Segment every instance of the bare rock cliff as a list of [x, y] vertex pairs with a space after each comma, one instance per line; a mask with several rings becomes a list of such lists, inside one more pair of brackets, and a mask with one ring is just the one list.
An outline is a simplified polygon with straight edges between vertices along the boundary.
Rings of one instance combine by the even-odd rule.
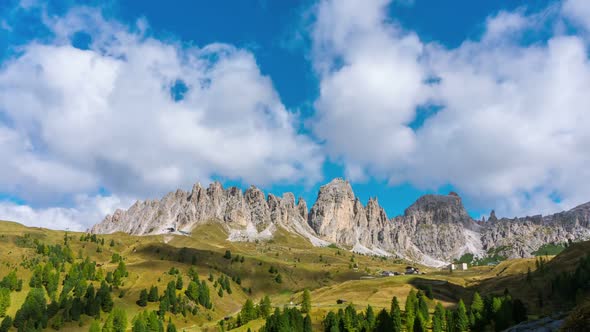
[[117, 210], [91, 229], [92, 233], [110, 233], [119, 231], [136, 235], [170, 233], [185, 234], [199, 224], [212, 221], [219, 222], [228, 230], [230, 241], [247, 241], [270, 238], [279, 227], [300, 235], [317, 246], [324, 246], [333, 243], [350, 248], [355, 252], [374, 255], [394, 255], [432, 266], [441, 266], [468, 253], [481, 257], [492, 251], [507, 257], [526, 257], [545, 244], [590, 239], [590, 203], [583, 204], [571, 210], [547, 216], [537, 216], [509, 219], [498, 219], [493, 210], [488, 221], [475, 221], [469, 216], [457, 194], [422, 196], [400, 216], [389, 219], [376, 198], [371, 198], [364, 206], [355, 195], [349, 182], [343, 179], [335, 179], [320, 188], [316, 201], [309, 211], [306, 202], [300, 197], [296, 202], [294, 194], [286, 193], [281, 197], [270, 194], [266, 195], [259, 189], [253, 186], [244, 191], [235, 187], [225, 188], [217, 181], [205, 189], [197, 183], [189, 193], [181, 190], [169, 193], [160, 200], [138, 201], [127, 210]]

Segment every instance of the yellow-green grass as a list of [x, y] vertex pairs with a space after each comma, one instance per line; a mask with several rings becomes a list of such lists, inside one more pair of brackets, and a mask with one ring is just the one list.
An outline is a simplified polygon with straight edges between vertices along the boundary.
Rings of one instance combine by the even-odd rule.
[[[212, 282], [208, 282], [214, 307], [211, 311], [203, 309], [195, 316], [189, 314], [186, 319], [181, 315], [172, 316], [177, 327], [187, 331], [216, 330], [219, 319], [236, 314], [249, 296], [257, 303], [263, 295], [269, 295], [274, 305], [279, 307], [300, 302], [302, 291], [307, 288], [312, 291], [312, 321], [316, 327], [327, 311], [338, 309], [351, 302], [360, 309], [370, 304], [377, 309], [389, 308], [392, 296], [397, 296], [402, 306], [410, 289], [431, 287], [436, 301], [452, 307], [460, 297], [469, 302], [474, 290], [484, 293], [500, 292], [506, 287], [529, 303], [536, 297], [522, 285], [527, 269], [535, 267], [535, 259], [518, 259], [505, 261], [497, 266], [474, 267], [466, 271], [450, 272], [424, 267], [425, 275], [398, 276], [381, 278], [377, 275], [381, 270], [403, 271], [407, 263], [399, 260], [385, 259], [354, 254], [345, 248], [314, 247], [305, 239], [281, 229], [277, 230], [273, 240], [256, 242], [229, 242], [227, 233], [218, 222], [201, 224], [193, 230], [190, 236], [171, 235], [135, 236], [119, 233], [98, 236], [105, 239], [102, 253], [97, 252], [98, 244], [78, 241], [82, 233], [68, 232], [74, 256], [78, 257], [78, 251], [100, 264], [105, 273], [115, 269], [116, 263], [110, 263], [112, 253], [119, 253], [125, 260], [129, 274], [120, 289], [113, 291], [115, 306], [124, 307], [130, 320], [141, 310], [157, 308], [152, 302], [144, 309], [135, 304], [141, 290], [157, 285], [161, 294], [168, 282], [177, 278], [167, 274], [171, 267], [179, 268], [184, 277], [185, 289], [188, 284], [187, 270], [194, 264], [201, 280], [206, 280], [211, 272], [216, 278], [223, 273], [231, 277], [241, 277], [241, 286], [231, 281], [232, 295], [225, 293], [220, 299]], [[28, 227], [13, 222], [0, 222], [0, 278], [16, 267], [18, 276], [24, 280], [24, 291], [12, 293], [12, 304], [7, 313], [12, 316], [23, 302], [29, 289], [28, 282], [32, 272], [18, 265], [24, 260], [36, 256], [35, 249], [18, 247], [15, 243], [16, 238], [27, 234], [46, 244], [63, 243], [64, 232]], [[569, 248], [558, 256], [565, 265], [574, 265], [576, 256], [589, 248], [575, 249]], [[64, 331], [74, 331], [87, 328], [92, 318], [83, 315], [83, 328], [79, 327], [77, 322], [66, 324]], [[243, 263], [222, 258], [226, 250], [230, 250], [233, 256], [239, 255], [244, 257]], [[257, 319], [241, 329], [257, 330], [264, 322]], [[268, 273], [271, 266], [277, 269], [282, 277], [283, 283], [275, 283], [275, 274]], [[338, 299], [347, 300], [345, 305], [336, 305]], [[121, 299], [117, 297], [122, 290], [126, 295]], [[113, 247], [109, 246], [111, 239], [117, 244]], [[370, 275], [375, 279], [362, 279]], [[251, 289], [252, 294], [241, 289]]]

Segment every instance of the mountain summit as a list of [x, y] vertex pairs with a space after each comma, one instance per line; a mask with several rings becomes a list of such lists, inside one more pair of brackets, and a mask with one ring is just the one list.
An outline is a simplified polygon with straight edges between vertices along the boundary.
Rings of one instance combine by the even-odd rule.
[[230, 241], [247, 241], [270, 239], [279, 227], [308, 239], [315, 246], [325, 246], [333, 243], [363, 254], [388, 256], [392, 255], [433, 266], [441, 266], [468, 253], [480, 258], [490, 252], [507, 257], [527, 257], [545, 244], [590, 239], [590, 203], [578, 206], [572, 210], [551, 215], [498, 220], [493, 212], [488, 222], [477, 222], [470, 217], [457, 194], [422, 196], [401, 215], [390, 219], [374, 197], [364, 206], [355, 195], [349, 182], [338, 177], [320, 188], [316, 201], [309, 211], [306, 202], [301, 197], [296, 201], [293, 193], [286, 193], [279, 197], [272, 194], [265, 195], [261, 190], [253, 186], [244, 191], [236, 187], [225, 188], [217, 181], [204, 188], [199, 184], [194, 185], [190, 192], [179, 190], [169, 193], [160, 200], [138, 201], [127, 210], [118, 210], [90, 229], [94, 233], [110, 233], [119, 231], [135, 235], [158, 234], [187, 234], [198, 224], [212, 221], [221, 223], [228, 232]]

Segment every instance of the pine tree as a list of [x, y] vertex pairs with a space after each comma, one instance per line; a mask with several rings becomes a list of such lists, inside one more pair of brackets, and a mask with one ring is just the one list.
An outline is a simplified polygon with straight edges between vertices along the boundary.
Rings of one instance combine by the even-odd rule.
[[186, 290], [185, 291], [185, 295], [191, 300], [198, 302], [199, 288], [199, 287], [195, 281], [190, 281]]
[[418, 300], [418, 312], [424, 322], [428, 322], [429, 320], [429, 310], [428, 305], [426, 301], [426, 296], [422, 294], [421, 294]]
[[182, 290], [183, 286], [183, 280], [181, 275], [178, 275], [175, 286], [177, 290]]
[[21, 308], [16, 312], [14, 320], [14, 326], [21, 330], [27, 331], [30, 330], [39, 330], [46, 327], [47, 323], [47, 305], [43, 289], [39, 288], [32, 288], [29, 292]]
[[303, 332], [312, 332], [312, 324], [311, 319], [309, 315], [309, 314], [305, 316], [303, 324]]
[[146, 289], [142, 289], [139, 296], [137, 303], [139, 306], [143, 307], [147, 306], [148, 298], [148, 294]]
[[205, 281], [202, 281], [199, 287], [199, 303], [203, 306], [208, 309], [212, 309], [212, 304], [210, 298], [210, 294], [209, 289]]
[[13, 323], [13, 321], [11, 317], [10, 316], [6, 316], [2, 321], [2, 322], [0, 325], [0, 332], [9, 332], [10, 329]]
[[158, 290], [157, 286], [151, 286], [148, 296], [148, 301], [151, 302], [157, 302], [159, 298], [158, 291]]
[[102, 309], [105, 312], [111, 312], [113, 308], [114, 303], [113, 302], [110, 290], [106, 283], [103, 281], [101, 284], [101, 286], [98, 291], [96, 296], [98, 299]]
[[85, 310], [86, 314], [93, 317], [99, 314], [100, 310], [100, 304], [96, 297], [95, 292], [94, 286], [91, 283], [87, 288], [86, 293], [84, 297], [86, 302], [85, 306]]
[[163, 323], [162, 322], [157, 315], [155, 311], [151, 311], [145, 315], [148, 331], [152, 332], [150, 331], [156, 332], [156, 331], [160, 332], [164, 331]]
[[401, 311], [399, 305], [398, 299], [394, 296], [392, 300], [390, 313], [392, 321], [393, 329], [394, 332], [398, 332], [402, 331], [402, 324]]
[[409, 331], [413, 331], [413, 326], [416, 314], [417, 299], [415, 291], [412, 289], [408, 295], [405, 305], [406, 323], [406, 330]]
[[303, 293], [303, 297], [301, 305], [301, 312], [304, 313], [309, 313], [311, 310], [311, 297], [310, 293], [308, 289], [305, 289]]
[[72, 303], [72, 306], [70, 310], [71, 319], [74, 321], [79, 321], [81, 316], [83, 312], [84, 307], [80, 298], [79, 297], [75, 297]]
[[270, 315], [272, 307], [271, 301], [269, 297], [265, 296], [260, 302], [258, 308], [260, 317], [266, 318]]
[[435, 332], [442, 332], [446, 330], [444, 330], [445, 316], [445, 310], [441, 303], [439, 301], [435, 307], [435, 309], [432, 321], [432, 331]]
[[422, 313], [419, 313], [419, 314], [415, 316], [414, 321], [413, 328], [413, 332], [426, 332], [427, 330], [425, 319], [423, 318]]
[[113, 332], [125, 332], [128, 324], [126, 312], [123, 309], [119, 308], [115, 308], [111, 313], [112, 316], [113, 314]]
[[140, 314], [134, 319], [132, 328], [132, 332], [148, 332], [148, 329], [147, 324], [144, 318], [143, 319], [143, 315]]
[[456, 332], [460, 332], [467, 331], [469, 327], [469, 323], [467, 315], [466, 308], [462, 299], [460, 299], [455, 313], [454, 322], [455, 330]]
[[374, 327], [376, 322], [376, 318], [372, 307], [370, 306], [372, 305], [368, 305], [365, 314], [365, 318], [367, 323], [368, 329], [369, 330], [373, 330], [373, 326]]
[[111, 240], [109, 245], [110, 247], [114, 247], [115, 245], [115, 241], [113, 240]]
[[483, 300], [478, 292], [475, 292], [473, 296], [472, 302], [471, 305], [471, 310], [475, 312], [483, 313], [484, 308], [484, 304]]
[[4, 317], [8, 308], [10, 305], [10, 299], [11, 301], [10, 294], [10, 289], [6, 288], [0, 288], [0, 317]]
[[0, 287], [3, 288], [7, 288], [11, 291], [15, 290], [20, 291], [18, 290], [18, 286], [19, 282], [22, 283], [22, 279], [18, 279], [16, 275], [16, 272], [17, 271], [13, 270], [7, 274], [0, 282]]
[[256, 319], [256, 312], [252, 300], [248, 298], [245, 303], [240, 312], [241, 317], [242, 321], [242, 324], [245, 324], [252, 320]]
[[378, 332], [389, 332], [393, 330], [392, 321], [390, 316], [386, 310], [382, 309], [377, 316], [376, 320], [375, 331]]
[[446, 332], [452, 332], [456, 331], [453, 329], [455, 328], [454, 324], [454, 320], [455, 314], [454, 312], [449, 310], [450, 311], [446, 311], [446, 315], [445, 316], [446, 320], [445, 324]]
[[166, 332], [176, 332], [177, 330], [175, 326], [172, 322], [169, 322], [167, 326]]
[[169, 298], [167, 296], [163, 296], [159, 304], [159, 308], [158, 312], [161, 317], [164, 317], [165, 314], [170, 308]]
[[469, 318], [471, 326], [475, 329], [479, 328], [483, 318], [484, 310], [484, 304], [483, 300], [478, 292], [475, 292], [472, 301], [470, 309], [470, 316]]

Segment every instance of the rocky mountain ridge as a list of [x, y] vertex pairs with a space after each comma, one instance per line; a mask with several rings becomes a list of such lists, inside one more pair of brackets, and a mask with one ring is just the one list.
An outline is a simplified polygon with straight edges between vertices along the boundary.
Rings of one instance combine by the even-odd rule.
[[235, 187], [225, 189], [217, 182], [204, 189], [197, 183], [190, 192], [179, 190], [168, 194], [160, 200], [138, 201], [127, 210], [118, 210], [91, 229], [92, 233], [109, 233], [120, 231], [136, 235], [171, 233], [185, 234], [198, 224], [214, 220], [221, 223], [228, 231], [230, 241], [246, 241], [271, 238], [278, 226], [298, 234], [317, 246], [324, 246], [333, 243], [351, 248], [354, 252], [386, 256], [393, 255], [432, 266], [441, 266], [468, 253], [481, 258], [491, 251], [507, 257], [527, 257], [544, 244], [590, 239], [590, 202], [568, 211], [546, 216], [538, 216], [510, 219], [497, 219], [493, 210], [487, 222], [475, 221], [468, 215], [458, 194], [422, 196], [400, 216], [389, 219], [377, 199], [370, 199], [365, 207], [356, 196], [349, 182], [342, 179], [335, 179], [320, 188], [317, 199], [309, 211], [306, 202], [300, 197], [296, 203], [294, 194], [286, 193], [281, 197], [270, 194], [266, 195], [260, 190], [253, 186], [244, 191]]

